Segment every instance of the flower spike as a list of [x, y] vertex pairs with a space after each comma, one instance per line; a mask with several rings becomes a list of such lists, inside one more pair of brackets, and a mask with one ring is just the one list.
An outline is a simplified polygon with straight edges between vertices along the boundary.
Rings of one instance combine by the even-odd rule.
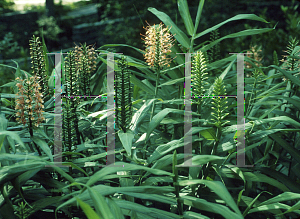
[[173, 39], [173, 35], [169, 33], [169, 32], [171, 28], [163, 28], [163, 24], [161, 23], [158, 25], [149, 26], [151, 25], [146, 21], [148, 25], [145, 29], [146, 31], [146, 35], [144, 35], [140, 34], [146, 38], [142, 39], [144, 38], [141, 39], [145, 41], [145, 44], [146, 48], [144, 56], [148, 65], [149, 65], [156, 68], [161, 68], [165, 65], [169, 67], [170, 65], [168, 64], [172, 61], [169, 57], [168, 59], [167, 56], [171, 51], [171, 47], [172, 47], [175, 40]]

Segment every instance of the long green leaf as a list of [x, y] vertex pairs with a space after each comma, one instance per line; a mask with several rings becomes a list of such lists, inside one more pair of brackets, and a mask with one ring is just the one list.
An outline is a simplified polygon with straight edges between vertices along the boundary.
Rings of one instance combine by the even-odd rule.
[[84, 212], [88, 219], [101, 219], [95, 211], [87, 204], [79, 199], [80, 198], [75, 197], [81, 208]]
[[107, 204], [104, 197], [93, 189], [93, 188], [88, 187], [89, 194], [92, 199], [94, 203], [95, 208], [98, 214], [102, 215], [104, 219], [114, 219], [114, 217]]
[[186, 219], [210, 219], [210, 218], [199, 213], [197, 213], [190, 211], [185, 211], [183, 215], [183, 218]]
[[250, 14], [239, 14], [225, 21], [210, 28], [196, 35], [194, 39], [196, 39], [206, 34], [211, 32], [212, 31], [217, 29], [223, 25], [231, 21], [246, 19], [251, 20], [255, 20], [267, 23], [270, 23], [268, 22], [262, 18], [257, 16], [258, 15]]
[[27, 171], [35, 169], [41, 169], [46, 166], [44, 162], [27, 162], [29, 163], [18, 164], [7, 166], [1, 167], [0, 172], [0, 185], [2, 185], [7, 182], [10, 181], [16, 177]]
[[200, 21], [203, 8], [203, 7], [205, 0], [203, 0], [199, 1], [199, 3], [197, 13], [195, 22], [195, 26], [193, 36], [193, 39], [195, 39], [194, 37], [195, 37], [199, 23]]
[[[254, 208], [249, 211], [249, 213], [259, 212], [266, 211], [271, 212], [273, 210], [283, 209], [288, 210], [292, 208], [288, 205], [281, 203], [273, 203], [271, 204], [265, 205]], [[293, 211], [299, 214], [300, 212], [299, 210], [297, 210]], [[277, 214], [280, 215], [282, 214]]]
[[[165, 108], [154, 116], [150, 123], [149, 123], [147, 131], [146, 140], [147, 141], [149, 137], [152, 132], [160, 123], [169, 113], [183, 114], [186, 112], [183, 110], [181, 110], [169, 108]], [[192, 115], [195, 115], [197, 113], [192, 113]]]
[[119, 168], [121, 167], [122, 171], [137, 170], [143, 170], [148, 171], [154, 174], [161, 175], [171, 175], [171, 173], [161, 170], [152, 169], [147, 167], [137, 165], [133, 164], [130, 164], [122, 162], [117, 162], [115, 163], [105, 167], [101, 170], [92, 175], [89, 180], [86, 184], [88, 186], [92, 185], [103, 177], [109, 174], [111, 174], [116, 172], [121, 169]]
[[[183, 82], [185, 81], [185, 78], [177, 78], [179, 79], [173, 79], [175, 80], [168, 81], [158, 86], [159, 87], [170, 85], [171, 85]], [[191, 76], [187, 77], [186, 78], [191, 78]]]
[[[112, 195], [116, 193], [121, 193], [126, 192], [124, 193], [129, 193], [134, 192], [132, 193], [149, 194], [158, 194], [174, 192], [174, 188], [169, 186], [163, 186], [159, 187], [155, 186], [138, 186], [118, 187], [114, 187], [102, 185], [98, 185], [91, 187], [95, 191], [103, 196]], [[84, 201], [88, 201], [92, 198], [91, 197], [89, 192], [85, 190], [80, 195], [79, 193], [77, 197]], [[71, 198], [59, 206], [58, 205], [57, 210], [72, 203], [76, 201], [76, 199], [75, 198]], [[74, 182], [73, 185], [80, 184], [82, 184]], [[120, 170], [119, 166], [116, 170]], [[87, 183], [85, 186], [88, 187]], [[124, 170], [123, 167], [122, 170]]]
[[[10, 131], [0, 131], [0, 136], [9, 136], [13, 139], [14, 139], [15, 142], [20, 144], [20, 146], [23, 146], [21, 147], [26, 148], [23, 142], [18, 134], [14, 132]], [[1, 151], [1, 147], [0, 149]]]
[[203, 53], [212, 47], [216, 44], [225, 39], [230, 38], [234, 38], [244, 36], [246, 36], [260, 34], [268, 32], [274, 30], [273, 28], [264, 28], [260, 29], [256, 29], [244, 30], [236, 33], [230, 34], [219, 39], [214, 41], [211, 43], [205, 46], [200, 49]]
[[279, 71], [285, 76], [289, 79], [295, 84], [298, 84], [296, 85], [300, 86], [300, 80], [296, 77], [294, 76], [290, 73], [279, 67], [275, 65], [272, 65], [268, 66], [276, 69]]
[[243, 215], [239, 215], [233, 212], [227, 207], [220, 204], [212, 203], [209, 202], [203, 199], [201, 199], [189, 196], [184, 196], [180, 198], [184, 203], [185, 205], [192, 206], [201, 210], [207, 211], [222, 215], [224, 218], [229, 219], [243, 219]]
[[140, 123], [148, 113], [149, 109], [152, 105], [153, 101], [156, 101], [153, 99], [149, 100], [147, 100], [139, 110], [133, 115], [131, 123], [133, 125], [129, 128], [136, 134], [138, 130], [138, 128]]
[[150, 89], [152, 88], [146, 85], [146, 84], [142, 82], [137, 78], [133, 75], [131, 75], [130, 80], [133, 84], [137, 86], [141, 89], [152, 95], [154, 95], [154, 89]]
[[39, 147], [43, 150], [53, 163], [53, 158], [50, 147], [48, 145], [45, 140], [44, 140], [37, 136], [32, 136], [31, 138], [37, 145]]
[[243, 213], [244, 218], [248, 213], [249, 211], [258, 199], [259, 198], [261, 194], [265, 192], [270, 194], [271, 196], [272, 194], [266, 191], [263, 191], [257, 195], [248, 206], [244, 212]]
[[133, 210], [138, 213], [142, 213], [146, 216], [144, 217], [137, 217], [140, 218], [144, 218], [149, 215], [150, 217], [154, 219], [158, 218], [163, 219], [179, 219], [181, 218], [179, 215], [166, 211], [155, 208], [146, 207], [142, 205], [128, 201], [114, 198], [112, 199], [115, 200], [116, 204], [119, 205], [120, 208], [124, 209], [128, 209]]
[[177, 1], [178, 5], [178, 9], [183, 20], [188, 34], [191, 36], [193, 35], [194, 31], [194, 27], [190, 14], [188, 5], [187, 0], [179, 0]]
[[118, 133], [118, 134], [123, 146], [125, 149], [128, 155], [131, 156], [132, 141], [134, 137], [134, 134], [129, 132], [125, 133], [121, 130]]
[[300, 199], [300, 194], [291, 192], [285, 192], [273, 198], [267, 200], [259, 204], [257, 207], [270, 204], [275, 203], [288, 201], [296, 199]]
[[[275, 140], [278, 144], [286, 150], [292, 157], [293, 158], [299, 163], [300, 163], [300, 154], [299, 150], [298, 150], [294, 147], [290, 145], [287, 141], [279, 137], [278, 135], [274, 134], [270, 134], [270, 137]], [[273, 118], [277, 118], [279, 117], [275, 117]]]
[[190, 42], [188, 38], [184, 32], [177, 27], [177, 26], [171, 19], [168, 15], [163, 12], [161, 12], [154, 8], [150, 7], [148, 10], [157, 16], [164, 24], [170, 28], [171, 28], [170, 31], [174, 36], [174, 37], [180, 44], [186, 48], [189, 48], [190, 46]]
[[241, 212], [240, 211], [232, 197], [225, 186], [221, 182], [217, 181], [203, 180], [183, 180], [178, 182], [179, 185], [182, 186], [197, 184], [202, 183], [200, 184], [204, 184], [208, 187], [221, 198], [240, 216], [242, 216]]

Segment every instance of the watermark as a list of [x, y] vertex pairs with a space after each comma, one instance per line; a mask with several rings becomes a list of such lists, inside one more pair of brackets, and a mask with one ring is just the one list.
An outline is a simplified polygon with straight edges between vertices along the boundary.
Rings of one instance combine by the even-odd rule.
[[[114, 86], [114, 54], [123, 54], [121, 53], [99, 53], [102, 54], [107, 54], [107, 111], [107, 142], [107, 158], [106, 165], [109, 165], [115, 167], [122, 166], [118, 165], [114, 165], [115, 163], [115, 120], [114, 122], [115, 116], [115, 104], [114, 97], [115, 93]], [[100, 167], [105, 165], [99, 165]]]
[[185, 96], [184, 103], [185, 107], [184, 116], [184, 164], [182, 165], [175, 165], [178, 167], [201, 167], [201, 165], [192, 165], [192, 156], [193, 158], [192, 149], [192, 115], [191, 104], [192, 106], [191, 91], [191, 53], [176, 53], [179, 54], [185, 54], [185, 75], [184, 92]]
[[[115, 166], [115, 167], [118, 165], [113, 165], [115, 162], [115, 133], [114, 126], [115, 110], [114, 93], [115, 95], [114, 86], [114, 55], [119, 53], [99, 53], [102, 54], [107, 54], [107, 134], [106, 139], [107, 145], [107, 149], [106, 153], [107, 159], [106, 165]], [[61, 80], [62, 70], [61, 64], [62, 54], [69, 54], [67, 53], [46, 53], [48, 54], [55, 55], [55, 77], [54, 75], [55, 87], [54, 98], [55, 102], [54, 121], [54, 164], [62, 165], [62, 103], [62, 87]], [[92, 95], [88, 96], [82, 95], [77, 96], [70, 96], [70, 98], [82, 98], [91, 97]], [[100, 95], [95, 97], [101, 97]], [[67, 167], [64, 164], [63, 167]], [[104, 166], [103, 164], [98, 166]]]
[[[237, 54], [237, 96], [228, 95], [227, 97], [232, 97], [237, 98], [237, 165], [231, 165], [229, 166], [242, 167], [253, 167], [253, 165], [245, 165], [245, 129], [244, 106], [245, 102], [244, 95], [244, 55], [252, 53], [228, 53], [231, 54]], [[185, 54], [185, 98], [184, 102], [185, 106], [184, 123], [184, 165], [176, 165], [179, 167], [194, 167], [198, 165], [192, 165], [192, 122], [191, 97], [192, 99], [191, 92], [191, 53], [177, 53], [180, 54]], [[226, 96], [211, 96], [215, 98], [218, 97], [224, 97]], [[208, 95], [204, 97], [209, 97]]]
[[235, 165], [229, 165], [232, 167], [253, 167], [253, 165], [246, 165], [245, 162], [245, 130], [244, 103], [245, 105], [244, 90], [245, 87], [244, 82], [244, 55], [247, 54], [253, 54], [251, 53], [228, 53], [231, 54], [237, 54], [237, 164]]
[[[244, 106], [244, 55], [250, 53], [228, 53], [231, 54], [237, 54], [237, 96], [225, 96], [228, 97], [233, 97], [237, 98], [237, 165], [232, 165], [230, 166], [245, 167], [253, 167], [253, 165], [245, 165], [245, 129]], [[106, 155], [107, 157], [106, 166], [114, 166], [115, 160], [115, 107], [114, 96], [115, 92], [114, 87], [114, 55], [119, 53], [99, 53], [107, 55], [107, 134], [106, 140], [107, 144], [107, 151]], [[192, 165], [192, 112], [191, 107], [192, 103], [191, 86], [191, 53], [178, 53], [181, 54], [185, 54], [185, 96], [184, 103], [185, 107], [184, 120], [184, 165], [176, 165], [182, 167], [193, 167], [197, 166], [199, 167], [202, 165]], [[55, 106], [54, 143], [54, 163], [62, 164], [62, 104], [61, 95], [62, 91], [61, 86], [61, 53], [46, 53], [55, 55]], [[68, 54], [67, 52], [62, 54]], [[81, 96], [75, 96], [80, 98]], [[223, 95], [218, 97], [224, 97]], [[105, 165], [99, 165], [100, 167]]]
[[[54, 164], [58, 164], [55, 166], [62, 166], [62, 104], [61, 95], [62, 91], [61, 86], [61, 68], [62, 70], [61, 64], [62, 54], [69, 54], [67, 53], [47, 53], [47, 55], [55, 55], [55, 72], [54, 81], [55, 85], [54, 90], [55, 90], [54, 95], [54, 101], [55, 105], [54, 114]], [[46, 167], [50, 167], [47, 164]], [[67, 167], [64, 164], [63, 167]]]

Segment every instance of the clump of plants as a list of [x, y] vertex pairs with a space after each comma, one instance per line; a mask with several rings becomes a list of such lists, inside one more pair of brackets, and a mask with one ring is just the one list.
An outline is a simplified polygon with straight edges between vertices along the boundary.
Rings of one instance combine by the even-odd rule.
[[[56, 54], [56, 68], [49, 67], [46, 45], [42, 37], [33, 36], [30, 40], [30, 53], [33, 65], [31, 72], [1, 64], [5, 68], [14, 69], [15, 79], [3, 86], [12, 87], [12, 93], [1, 93], [0, 134], [0, 189], [1, 194], [0, 213], [3, 218], [28, 218], [47, 214], [52, 218], [214, 218], [240, 219], [245, 218], [295, 218], [299, 216], [298, 205], [300, 199], [298, 166], [300, 162], [299, 143], [299, 86], [298, 39], [292, 38], [287, 44], [286, 54], [281, 65], [276, 52], [272, 53], [275, 63], [266, 67], [263, 61], [263, 48], [249, 43], [249, 48], [242, 64], [237, 53], [222, 57], [218, 43], [227, 39], [276, 31], [274, 27], [246, 30], [224, 36], [218, 36], [218, 30], [227, 23], [238, 20], [252, 20], [263, 23], [268, 21], [253, 14], [239, 14], [202, 32], [198, 31], [204, 2], [200, 0], [196, 18], [191, 18], [187, 1], [179, 0], [178, 5], [179, 13], [184, 22], [185, 30], [181, 30], [167, 14], [155, 8], [147, 8], [163, 22], [157, 25], [149, 22], [143, 34], [144, 51], [130, 45], [130, 48], [144, 56], [140, 59], [124, 54], [113, 53], [104, 47], [121, 47], [125, 44], [105, 45], [97, 49], [90, 45], [77, 45], [66, 54]], [[210, 33], [210, 40], [197, 45], [193, 42]], [[243, 118], [243, 131], [237, 118]], [[240, 82], [241, 70], [245, 81]], [[240, 83], [244, 85], [244, 91], [240, 90]], [[244, 108], [240, 107], [240, 100], [243, 100]]]

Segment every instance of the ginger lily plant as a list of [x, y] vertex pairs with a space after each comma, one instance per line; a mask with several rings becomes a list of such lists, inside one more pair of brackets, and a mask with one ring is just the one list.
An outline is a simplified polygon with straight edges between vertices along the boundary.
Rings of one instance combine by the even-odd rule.
[[[166, 28], [164, 28], [162, 23], [158, 24], [160, 25], [155, 25], [151, 26], [148, 23], [148, 27], [145, 28], [146, 30], [145, 40], [144, 38], [146, 48], [144, 56], [147, 64], [154, 68], [156, 72], [156, 76], [155, 99], [157, 98], [158, 86], [159, 86], [160, 74], [163, 67], [166, 66], [170, 67], [171, 58], [167, 57], [171, 51], [171, 47], [172, 47], [175, 40], [173, 38], [172, 34], [169, 33], [170, 29]], [[151, 121], [154, 115], [155, 106], [155, 102], [153, 102], [152, 111], [151, 115], [150, 120]]]
[[[17, 69], [16, 80], [12, 85], [19, 89], [16, 95], [8, 95], [4, 98], [8, 107], [1, 107], [0, 124], [0, 192], [0, 214], [10, 219], [17, 215], [25, 217], [35, 214], [39, 217], [47, 210], [51, 218], [84, 218], [85, 214], [90, 218], [120, 219], [129, 218], [210, 218], [243, 219], [247, 214], [259, 218], [267, 218], [274, 215], [298, 216], [299, 182], [298, 168], [300, 163], [299, 142], [299, 97], [289, 88], [282, 87], [285, 82], [273, 83], [273, 79], [281, 79], [283, 75], [290, 79], [296, 90], [300, 82], [291, 72], [296, 75], [299, 68], [296, 62], [298, 56], [296, 42], [288, 55], [294, 69], [283, 69], [278, 63], [268, 67], [278, 71], [268, 71], [268, 79], [258, 74], [268, 69], [250, 61], [250, 57], [245, 57], [250, 72], [255, 67], [253, 77], [245, 78], [245, 103], [249, 106], [245, 117], [246, 141], [245, 155], [246, 163], [253, 164], [253, 168], [235, 166], [235, 153], [227, 154], [236, 150], [235, 133], [237, 129], [236, 119], [237, 115], [235, 98], [228, 97], [236, 95], [236, 55], [217, 60], [205, 57], [207, 51], [215, 57], [215, 46], [225, 39], [264, 33], [275, 29], [270, 28], [246, 30], [220, 37], [215, 31], [211, 42], [201, 44], [201, 37], [218, 29], [228, 22], [244, 19], [266, 22], [263, 18], [250, 14], [237, 15], [206, 30], [199, 30], [204, 0], [200, 0], [196, 18], [192, 21], [186, 0], [177, 0], [178, 8], [186, 29], [182, 31], [166, 14], [154, 8], [148, 9], [162, 21], [160, 25], [147, 26], [144, 40], [146, 47], [144, 56], [146, 61], [128, 56], [114, 55], [119, 71], [115, 76], [115, 97], [117, 108], [116, 125], [120, 128], [113, 142], [109, 142], [107, 136], [107, 103], [105, 97], [106, 88], [107, 60], [101, 56], [94, 59], [95, 52], [107, 53], [109, 51], [94, 50], [84, 44], [68, 54], [67, 58], [62, 60], [63, 90], [68, 97], [94, 93], [94, 100], [75, 101], [63, 96], [63, 141], [65, 148], [61, 154], [54, 154], [54, 119], [60, 116], [53, 113], [55, 100], [53, 96], [44, 102], [39, 83], [44, 60], [38, 58], [39, 50], [45, 55], [44, 47], [38, 46], [37, 37], [31, 40], [34, 63], [33, 75]], [[191, 148], [191, 165], [186, 165], [185, 132], [183, 89], [178, 92], [178, 86], [182, 87], [185, 80], [185, 55], [180, 53], [187, 51], [193, 53], [191, 75], [193, 97], [198, 96], [193, 102], [198, 104], [198, 110], [192, 110]], [[16, 98], [16, 108], [10, 110], [6, 98]], [[163, 110], [154, 112], [154, 103], [159, 97]], [[40, 150], [37, 157], [33, 148], [27, 148], [33, 140]], [[16, 115], [20, 124], [6, 120], [7, 115]], [[61, 166], [54, 165], [53, 157], [62, 155]], [[105, 165], [112, 150], [114, 159], [110, 166]], [[250, 87], [256, 83], [257, 87], [252, 98]], [[33, 128], [29, 139], [26, 125]], [[48, 86], [53, 85], [53, 77], [49, 77], [48, 81]], [[217, 78], [208, 77], [216, 69]], [[155, 87], [150, 81], [156, 77]], [[282, 96], [283, 92], [289, 92], [289, 96]], [[280, 110], [281, 105], [290, 110]], [[99, 65], [96, 71], [95, 60]], [[143, 147], [146, 140], [148, 148]]]

